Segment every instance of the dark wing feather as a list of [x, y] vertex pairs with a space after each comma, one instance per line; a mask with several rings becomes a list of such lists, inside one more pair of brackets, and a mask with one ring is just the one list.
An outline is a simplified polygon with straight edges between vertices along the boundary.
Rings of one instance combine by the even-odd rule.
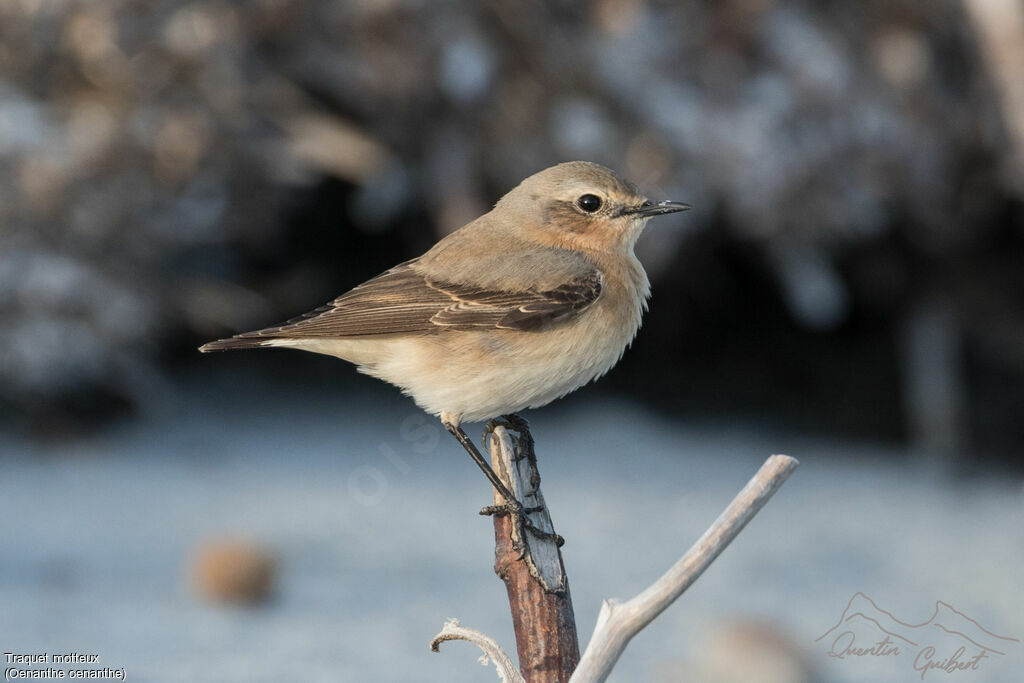
[[472, 327], [491, 327], [529, 331], [535, 331], [561, 320], [583, 309], [597, 299], [601, 292], [602, 285], [600, 274], [595, 270], [554, 289], [543, 291], [530, 290], [515, 292], [490, 290], [437, 282], [433, 285], [450, 294], [458, 302], [437, 312], [431, 320], [436, 325], [466, 329]]
[[214, 350], [250, 346], [268, 338], [346, 337], [411, 333], [433, 333], [446, 329], [463, 330], [496, 328], [527, 331], [535, 331], [556, 323], [582, 310], [598, 298], [602, 287], [600, 272], [592, 270], [554, 289], [544, 290], [504, 291], [431, 279], [414, 268], [415, 260], [400, 265], [354, 288], [331, 303], [281, 325], [247, 333], [206, 345], [202, 350]]

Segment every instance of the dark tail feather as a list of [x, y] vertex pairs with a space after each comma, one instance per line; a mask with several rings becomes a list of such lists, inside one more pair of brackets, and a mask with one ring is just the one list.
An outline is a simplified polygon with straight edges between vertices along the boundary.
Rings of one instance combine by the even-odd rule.
[[265, 342], [273, 339], [272, 337], [260, 336], [258, 337], [254, 336], [250, 337], [241, 335], [234, 337], [213, 341], [205, 344], [199, 347], [199, 351], [205, 353], [217, 351], [221, 351], [252, 348], [258, 348]]

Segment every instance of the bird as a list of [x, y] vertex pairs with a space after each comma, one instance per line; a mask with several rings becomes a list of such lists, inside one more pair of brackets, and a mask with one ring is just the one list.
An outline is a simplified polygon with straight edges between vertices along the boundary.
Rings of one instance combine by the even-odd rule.
[[203, 352], [266, 347], [296, 349], [338, 357], [355, 364], [359, 371], [395, 385], [425, 411], [439, 417], [517, 514], [523, 510], [460, 426], [508, 415], [523, 423], [517, 413], [547, 404], [606, 374], [621, 358], [640, 328], [650, 293], [649, 277], [633, 251], [638, 238], [650, 218], [690, 209], [689, 204], [673, 201], [651, 202], [636, 186], [608, 168], [592, 162], [576, 161], [558, 164], [529, 176], [499, 199], [490, 211], [447, 235], [422, 255], [398, 265], [344, 293], [326, 305], [283, 323], [207, 343], [198, 349]]

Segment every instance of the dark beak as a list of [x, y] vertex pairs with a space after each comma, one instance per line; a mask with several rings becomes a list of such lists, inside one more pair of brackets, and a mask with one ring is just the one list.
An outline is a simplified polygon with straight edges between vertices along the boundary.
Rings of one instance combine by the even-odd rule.
[[644, 203], [636, 207], [624, 210], [623, 214], [632, 214], [647, 218], [649, 217], [673, 213], [690, 209], [690, 205], [684, 203], [671, 201], [664, 201], [656, 203], [645, 201]]

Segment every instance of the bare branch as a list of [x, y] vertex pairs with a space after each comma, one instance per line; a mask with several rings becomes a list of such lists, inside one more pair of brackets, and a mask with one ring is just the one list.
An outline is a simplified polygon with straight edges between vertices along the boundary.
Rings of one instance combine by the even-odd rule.
[[633, 599], [623, 603], [611, 599], [604, 601], [591, 639], [569, 683], [604, 682], [631, 639], [671, 604], [694, 582], [767, 502], [799, 464], [796, 459], [783, 455], [773, 455], [765, 462], [757, 473], [698, 541], [660, 578]]
[[503, 683], [526, 683], [515, 667], [509, 656], [502, 650], [495, 640], [477, 630], [462, 627], [457, 619], [448, 619], [439, 633], [430, 643], [431, 651], [439, 652], [440, 643], [449, 640], [464, 640], [476, 644], [484, 653], [479, 660], [481, 664], [487, 665], [488, 661], [493, 662]]
[[[522, 452], [523, 448], [516, 445], [519, 440], [526, 440], [532, 444], [532, 438], [524, 424], [516, 444], [506, 427], [499, 424], [491, 430], [488, 442], [491, 451], [492, 465], [511, 492], [529, 509], [534, 510], [527, 515], [535, 527], [545, 534], [554, 535], [554, 527], [542, 493], [539, 487], [540, 480], [533, 455]], [[522, 555], [526, 562], [532, 577], [539, 582], [545, 592], [565, 592], [568, 583], [557, 542], [550, 536], [542, 537], [532, 533], [521, 535], [519, 525], [511, 525], [511, 541], [522, 548]], [[495, 503], [500, 505], [506, 502], [499, 493], [494, 491]]]
[[[494, 469], [512, 493], [530, 510], [529, 519], [540, 534], [522, 529], [509, 515], [496, 515], [494, 519], [495, 537], [495, 571], [506, 586], [516, 637], [520, 671], [528, 683], [566, 683], [579, 660], [579, 646], [569, 587], [554, 527], [540, 489], [540, 475], [537, 469], [532, 437], [524, 420], [508, 423], [516, 438], [501, 423], [489, 427], [489, 445]], [[506, 503], [495, 491], [495, 503]]]

